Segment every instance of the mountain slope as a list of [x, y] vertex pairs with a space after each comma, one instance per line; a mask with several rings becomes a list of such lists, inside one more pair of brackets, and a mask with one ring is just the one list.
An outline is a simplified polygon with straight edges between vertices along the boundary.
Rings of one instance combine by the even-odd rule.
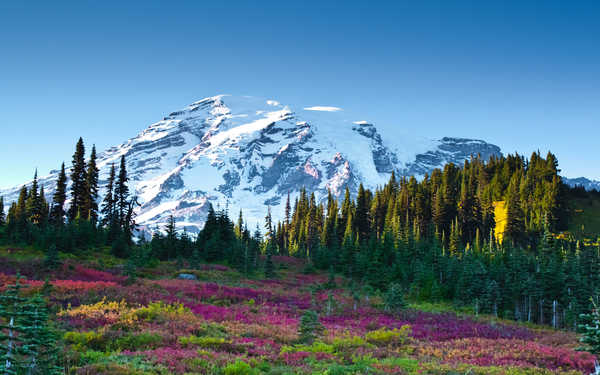
[[584, 188], [584, 189], [588, 191], [595, 190], [600, 191], [600, 181], [592, 180], [589, 179], [584, 177], [574, 178], [569, 178], [563, 177], [562, 179], [564, 183], [570, 186], [571, 187], [576, 187], [580, 186]]
[[[361, 182], [370, 187], [385, 184], [393, 170], [399, 175], [422, 175], [449, 162], [460, 163], [477, 153], [485, 158], [500, 154], [499, 147], [482, 141], [458, 138], [443, 138], [439, 140], [419, 139], [413, 136], [400, 136], [384, 140], [372, 123], [347, 120], [339, 108], [322, 106], [294, 109], [274, 101], [251, 97], [236, 97], [220, 95], [203, 99], [167, 116], [124, 143], [99, 154], [100, 182], [104, 186], [111, 163], [118, 164], [119, 157], [126, 155], [129, 175], [141, 205], [136, 221], [150, 230], [163, 225], [172, 213], [180, 226], [194, 232], [201, 228], [210, 202], [235, 214], [241, 207], [250, 223], [263, 221], [267, 205], [272, 206], [275, 218], [280, 218], [287, 193], [294, 197], [302, 187], [315, 192], [320, 200], [330, 191], [339, 197], [347, 186], [354, 194]], [[54, 188], [57, 170], [40, 180], [50, 196]], [[18, 191], [17, 187], [0, 192], [8, 202], [15, 200]]]

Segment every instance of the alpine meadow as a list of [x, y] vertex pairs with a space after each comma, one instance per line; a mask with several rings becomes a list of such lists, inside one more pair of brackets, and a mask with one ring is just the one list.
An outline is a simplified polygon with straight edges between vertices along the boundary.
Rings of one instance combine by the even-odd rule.
[[[600, 374], [600, 180], [597, 149], [598, 95], [600, 52], [588, 46], [600, 43], [599, 5], [582, 2], [437, 3], [433, 2], [260, 2], [199, 3], [183, 1], [136, 4], [115, 2], [9, 3], [0, 5], [0, 41], [7, 53], [0, 63], [0, 105], [3, 110], [0, 161], [0, 375], [596, 375]], [[243, 91], [257, 95], [214, 93]]]

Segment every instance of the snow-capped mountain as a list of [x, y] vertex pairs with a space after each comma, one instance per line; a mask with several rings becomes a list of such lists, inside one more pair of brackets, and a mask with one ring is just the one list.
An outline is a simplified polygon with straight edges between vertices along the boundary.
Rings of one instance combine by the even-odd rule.
[[[478, 153], [485, 158], [500, 154], [500, 148], [484, 141], [458, 138], [443, 138], [439, 140], [420, 139], [413, 136], [396, 136], [392, 139], [384, 139], [372, 123], [344, 118], [343, 110], [333, 107], [317, 106], [298, 109], [268, 99], [220, 95], [200, 100], [148, 127], [135, 137], [99, 154], [100, 184], [105, 184], [111, 163], [118, 165], [121, 156], [125, 154], [130, 179], [140, 203], [137, 222], [151, 229], [164, 225], [169, 215], [174, 214], [179, 226], [193, 232], [202, 227], [209, 202], [234, 214], [241, 208], [250, 223], [262, 221], [269, 205], [276, 219], [281, 217], [287, 193], [294, 197], [302, 187], [315, 192], [320, 200], [331, 190], [338, 198], [347, 187], [354, 193], [361, 182], [371, 189], [387, 182], [393, 170], [399, 175], [423, 175], [449, 162], [460, 163]], [[59, 171], [53, 171], [41, 180], [50, 198]], [[19, 187], [0, 192], [9, 203], [16, 199]]]
[[572, 187], [582, 186], [584, 189], [588, 191], [595, 190], [600, 191], [600, 181], [592, 180], [589, 179], [584, 177], [574, 178], [570, 178], [562, 177], [562, 181], [566, 184]]

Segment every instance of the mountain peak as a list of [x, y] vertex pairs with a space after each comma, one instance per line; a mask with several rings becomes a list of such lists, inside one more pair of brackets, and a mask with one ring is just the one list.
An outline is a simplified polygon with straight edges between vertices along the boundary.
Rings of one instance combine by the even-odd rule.
[[[199, 100], [151, 125], [129, 140], [99, 154], [100, 183], [104, 185], [111, 164], [125, 154], [133, 190], [141, 203], [136, 221], [150, 229], [163, 226], [170, 215], [174, 215], [179, 226], [195, 232], [202, 227], [209, 203], [236, 211], [243, 208], [245, 217], [251, 221], [262, 221], [266, 212], [266, 206], [272, 206], [275, 219], [283, 212], [283, 197], [289, 193], [294, 197], [303, 186], [323, 200], [329, 191], [340, 198], [346, 187], [355, 194], [360, 183], [372, 188], [387, 182], [391, 173], [421, 176], [448, 162], [460, 163], [477, 153], [484, 157], [501, 154], [498, 147], [479, 140], [446, 137], [436, 140], [407, 137], [384, 139], [373, 123], [363, 120], [349, 119], [341, 108], [325, 105], [314, 105], [295, 109], [276, 100], [247, 96], [216, 95]], [[57, 174], [53, 172], [42, 180], [48, 194], [52, 194]], [[8, 201], [16, 199], [18, 187], [0, 193], [6, 196]]]

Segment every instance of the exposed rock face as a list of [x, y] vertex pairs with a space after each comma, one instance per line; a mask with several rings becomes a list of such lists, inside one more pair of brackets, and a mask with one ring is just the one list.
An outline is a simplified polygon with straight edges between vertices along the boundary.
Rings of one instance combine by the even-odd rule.
[[444, 137], [441, 140], [437, 148], [417, 155], [414, 162], [409, 164], [408, 168], [405, 169], [403, 174], [408, 175], [423, 175], [426, 173], [430, 173], [433, 169], [450, 162], [461, 165], [472, 156], [481, 156], [482, 160], [487, 160], [492, 156], [497, 155], [501, 155], [501, 151], [499, 147], [481, 140]]
[[[384, 139], [374, 125], [363, 121], [351, 123], [338, 109], [331, 107], [318, 107], [294, 109], [274, 101], [248, 97], [234, 97], [221, 95], [200, 100], [148, 127], [132, 139], [99, 154], [100, 184], [104, 187], [111, 164], [118, 165], [120, 156], [125, 155], [131, 183], [140, 203], [137, 221], [149, 229], [164, 227], [169, 215], [173, 214], [180, 229], [196, 232], [203, 226], [209, 203], [228, 209], [234, 216], [240, 208], [251, 225], [263, 220], [269, 204], [276, 219], [281, 217], [287, 193], [294, 198], [302, 187], [314, 192], [322, 200], [330, 189], [335, 196], [342, 197], [346, 188], [355, 194], [361, 182], [371, 188], [385, 184], [392, 173], [421, 176], [449, 162], [460, 164], [472, 156], [480, 155], [485, 158], [500, 154], [500, 148], [482, 141], [456, 138], [436, 140], [406, 138], [391, 140]], [[50, 198], [53, 192], [58, 172], [54, 171], [40, 180]], [[0, 192], [9, 203], [16, 199], [19, 187]]]
[[595, 190], [600, 191], [600, 181], [592, 180], [589, 179], [584, 177], [574, 178], [567, 178], [563, 177], [562, 179], [564, 183], [572, 187], [578, 187], [578, 186], [582, 187], [586, 190], [588, 191]]

